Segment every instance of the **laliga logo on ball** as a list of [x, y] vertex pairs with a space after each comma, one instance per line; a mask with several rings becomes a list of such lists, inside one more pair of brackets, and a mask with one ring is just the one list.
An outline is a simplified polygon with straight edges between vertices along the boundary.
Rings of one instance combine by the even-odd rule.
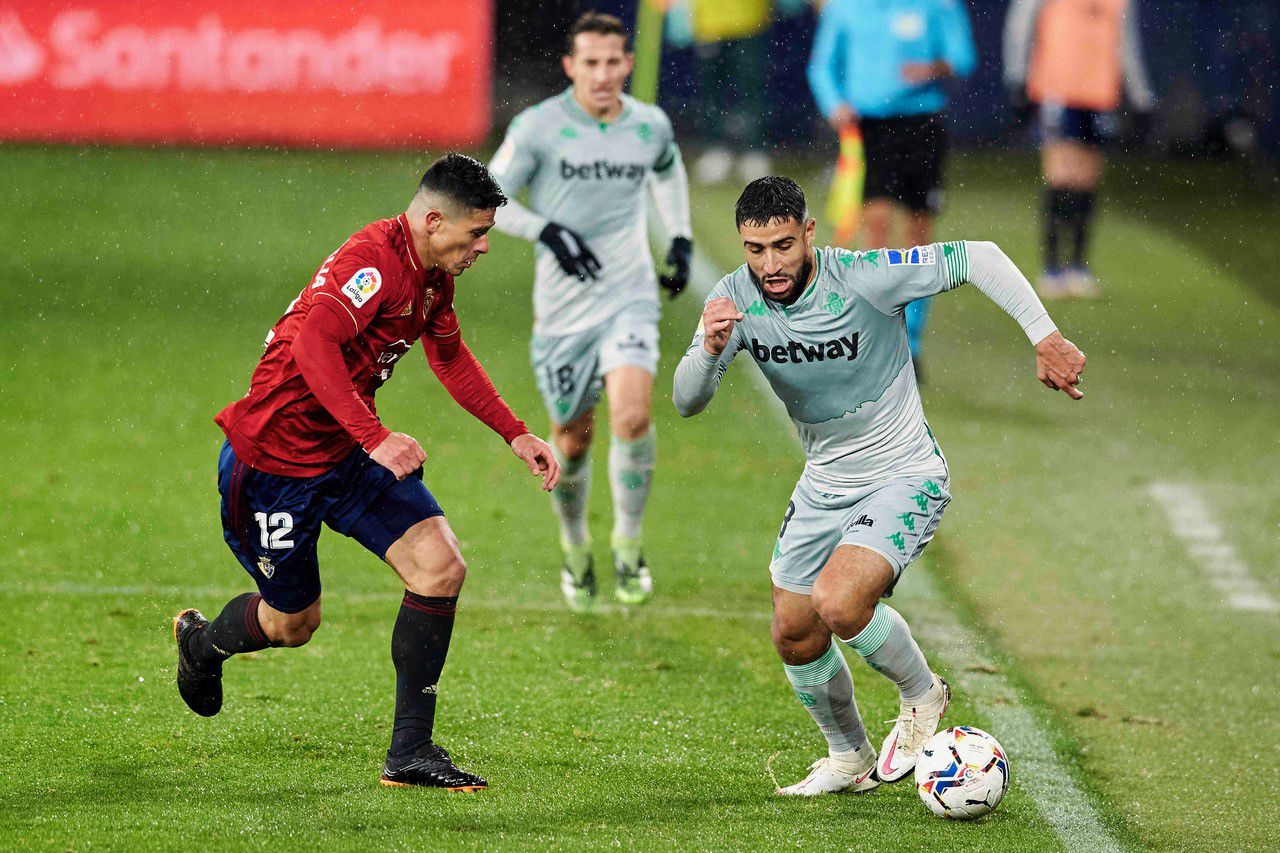
[[36, 41], [29, 34], [16, 14], [9, 10], [0, 11], [0, 85], [10, 85], [24, 83], [38, 76], [44, 65], [44, 52]]
[[937, 816], [950, 819], [967, 820], [980, 817], [994, 810], [1003, 798], [1009, 783], [1009, 763], [1006, 754], [994, 737], [978, 728], [961, 726], [938, 732], [924, 744], [914, 772], [917, 791], [924, 804]]

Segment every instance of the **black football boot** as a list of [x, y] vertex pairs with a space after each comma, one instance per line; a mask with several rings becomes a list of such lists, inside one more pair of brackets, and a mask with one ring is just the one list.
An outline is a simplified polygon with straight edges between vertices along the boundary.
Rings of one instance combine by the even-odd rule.
[[454, 764], [446, 750], [438, 745], [431, 744], [419, 754], [393, 769], [390, 758], [384, 766], [381, 780], [382, 785], [392, 787], [407, 787], [416, 786], [442, 788], [454, 792], [473, 792], [487, 789], [487, 783], [482, 777], [460, 769]]
[[214, 669], [201, 666], [189, 655], [188, 646], [193, 634], [206, 629], [209, 622], [197, 609], [186, 609], [175, 616], [173, 622], [174, 635], [178, 650], [177, 685], [181, 696], [191, 710], [204, 717], [212, 717], [221, 710], [223, 699], [221, 665]]

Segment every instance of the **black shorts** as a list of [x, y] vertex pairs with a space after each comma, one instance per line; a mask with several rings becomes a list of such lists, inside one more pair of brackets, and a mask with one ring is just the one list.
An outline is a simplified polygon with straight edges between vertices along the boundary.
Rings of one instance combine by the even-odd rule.
[[1116, 138], [1118, 126], [1116, 116], [1112, 113], [1068, 107], [1061, 104], [1045, 103], [1038, 106], [1035, 127], [1035, 136], [1039, 144], [1066, 141], [1097, 147], [1105, 146]]
[[864, 118], [860, 121], [866, 166], [864, 200], [889, 199], [898, 202], [909, 210], [937, 215], [942, 207], [942, 173], [947, 144], [947, 133], [941, 114], [928, 114], [880, 119]]
[[219, 458], [218, 477], [224, 538], [238, 560], [257, 584], [264, 601], [277, 612], [296, 613], [306, 609], [320, 597], [321, 585], [316, 546], [322, 524], [359, 542], [379, 558], [417, 522], [445, 514], [422, 481], [422, 468], [399, 482], [389, 470], [373, 461], [365, 451], [357, 447], [333, 469], [313, 477], [288, 477], [261, 472], [240, 462], [226, 441]]

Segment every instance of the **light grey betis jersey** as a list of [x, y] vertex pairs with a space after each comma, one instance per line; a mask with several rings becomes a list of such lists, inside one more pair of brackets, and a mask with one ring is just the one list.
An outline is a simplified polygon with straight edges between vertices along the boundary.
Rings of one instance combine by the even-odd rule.
[[[787, 307], [763, 298], [745, 265], [722, 279], [707, 298], [730, 297], [743, 313], [716, 368], [721, 375], [739, 352], [752, 356], [793, 419], [806, 456], [805, 476], [816, 489], [840, 495], [886, 479], [917, 476], [946, 477], [946, 463], [926, 423], [909, 354], [903, 311], [908, 302], [957, 287], [968, 277], [968, 253], [964, 242], [932, 244], [911, 249], [858, 252], [826, 247], [815, 252], [816, 275], [798, 301]], [[711, 359], [703, 348], [700, 327], [689, 354]]]
[[629, 304], [644, 300], [658, 305], [657, 283], [646, 232], [645, 205], [646, 180], [651, 172], [665, 173], [679, 158], [670, 121], [661, 109], [623, 95], [623, 112], [611, 123], [601, 123], [582, 109], [567, 90], [522, 112], [512, 123], [489, 168], [511, 199], [526, 186], [530, 187], [529, 212], [511, 204], [498, 210], [497, 228], [535, 241], [549, 219], [581, 235], [603, 266], [598, 280], [583, 282], [563, 272], [550, 249], [537, 242], [534, 299], [535, 335], [557, 336], [573, 334], [598, 326]]

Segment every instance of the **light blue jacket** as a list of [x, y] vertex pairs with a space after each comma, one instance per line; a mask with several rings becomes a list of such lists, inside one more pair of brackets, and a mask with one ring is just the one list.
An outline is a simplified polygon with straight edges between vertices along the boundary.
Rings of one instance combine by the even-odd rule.
[[861, 117], [882, 118], [939, 112], [946, 107], [947, 97], [943, 81], [912, 85], [902, 78], [902, 67], [905, 63], [947, 61], [958, 78], [970, 75], [976, 66], [976, 56], [968, 16], [961, 0], [827, 0], [822, 9], [807, 71], [809, 83], [822, 114], [829, 116], [840, 103], [849, 104]]

